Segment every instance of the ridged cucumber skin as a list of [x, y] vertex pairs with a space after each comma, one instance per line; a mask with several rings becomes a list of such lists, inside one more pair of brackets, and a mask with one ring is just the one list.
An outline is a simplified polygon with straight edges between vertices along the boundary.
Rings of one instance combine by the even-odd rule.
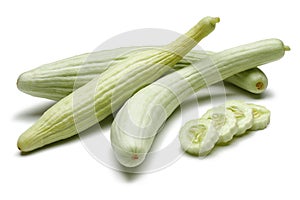
[[137, 90], [156, 80], [165, 73], [187, 54], [199, 41], [205, 37], [215, 29], [215, 25], [219, 22], [219, 18], [206, 17], [201, 20], [191, 29], [184, 35], [181, 36], [173, 42], [159, 49], [147, 49], [130, 55], [130, 57], [123, 62], [115, 63], [99, 76], [95, 78], [58, 102], [43, 114], [39, 120], [19, 137], [17, 144], [18, 148], [24, 152], [28, 152], [46, 145], [72, 136], [90, 127], [103, 119], [116, 110]]
[[264, 73], [263, 71], [258, 68], [254, 68], [254, 69], [247, 70], [243, 72], [236, 74], [226, 79], [227, 82], [232, 83], [232, 84], [245, 90], [255, 94], [259, 94], [263, 93], [266, 89], [268, 85], [268, 81], [267, 77]]
[[[57, 101], [72, 93], [76, 89], [84, 85], [108, 69], [110, 64], [122, 62], [129, 57], [128, 53], [138, 51], [139, 49], [150, 48], [155, 48], [153, 47], [122, 47], [116, 49], [106, 50], [74, 56], [66, 59], [43, 65], [30, 71], [25, 72], [18, 77], [17, 84], [18, 89], [23, 92], [30, 95]], [[251, 69], [244, 72], [242, 72], [232, 76], [224, 80], [248, 91], [254, 93], [261, 93], [267, 88], [267, 78], [261, 70]], [[177, 70], [191, 65], [191, 62], [197, 62], [209, 55], [213, 54], [213, 52], [196, 50], [190, 52], [173, 67]], [[256, 85], [260, 79], [261, 83], [259, 89], [257, 89]], [[166, 73], [170, 73], [174, 70], [171, 70]]]
[[[121, 164], [127, 167], [135, 167], [141, 164], [144, 160], [151, 147], [159, 128], [185, 98], [204, 87], [216, 83], [221, 79], [225, 79], [237, 73], [277, 60], [284, 56], [285, 51], [287, 48], [279, 39], [268, 39], [237, 47], [214, 54], [206, 61], [201, 61], [195, 67], [191, 66], [182, 69], [172, 73], [162, 78], [142, 89], [129, 99], [119, 111], [114, 120], [111, 127], [111, 144], [117, 159]], [[215, 76], [217, 71], [221, 76]]]

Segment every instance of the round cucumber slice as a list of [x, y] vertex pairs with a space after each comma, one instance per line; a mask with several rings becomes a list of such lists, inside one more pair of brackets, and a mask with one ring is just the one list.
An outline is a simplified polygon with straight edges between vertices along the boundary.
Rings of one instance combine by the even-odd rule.
[[219, 138], [217, 144], [225, 144], [232, 140], [233, 136], [238, 132], [237, 120], [235, 117], [234, 113], [228, 110], [223, 106], [218, 106], [207, 111], [201, 118], [213, 120], [212, 121], [212, 123], [219, 135]]
[[247, 104], [242, 101], [239, 101], [235, 100], [233, 101], [229, 101], [225, 103], [225, 105], [226, 109], [232, 112], [237, 120], [238, 131], [236, 132], [238, 133], [234, 134], [238, 136], [243, 134], [247, 132], [245, 131], [249, 129], [252, 127], [253, 123], [253, 118], [252, 109]]
[[199, 156], [204, 156], [208, 154], [213, 148], [218, 140], [219, 136], [217, 132], [212, 124], [212, 120], [206, 119], [196, 119], [188, 122], [181, 128], [179, 136], [180, 143], [183, 150], [192, 155]]
[[261, 130], [266, 128], [270, 122], [270, 112], [267, 108], [263, 106], [250, 103], [246, 104], [252, 109], [253, 117], [253, 124], [251, 128], [248, 130]]

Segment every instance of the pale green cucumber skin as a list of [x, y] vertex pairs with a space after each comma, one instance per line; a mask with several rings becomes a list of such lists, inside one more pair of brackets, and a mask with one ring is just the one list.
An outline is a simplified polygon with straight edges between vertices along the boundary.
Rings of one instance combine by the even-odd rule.
[[217, 18], [205, 17], [184, 35], [180, 36], [177, 40], [159, 49], [147, 49], [131, 55], [129, 59], [124, 60], [124, 62], [115, 63], [99, 76], [95, 78], [58, 102], [43, 114], [39, 120], [19, 137], [17, 145], [20, 150], [24, 152], [31, 151], [46, 145], [72, 136], [90, 127], [103, 119], [116, 110], [137, 90], [156, 80], [165, 73], [172, 67], [202, 39], [213, 31], [218, 20]]
[[[26, 72], [20, 75], [17, 81], [17, 86], [20, 91], [33, 96], [58, 101], [71, 93], [76, 89], [84, 85], [104, 72], [113, 63], [118, 63], [123, 61], [129, 57], [128, 53], [139, 49], [150, 48], [159, 48], [157, 47], [123, 47], [110, 50], [106, 50], [90, 53], [83, 54], [47, 64]], [[262, 71], [258, 71], [254, 69], [251, 69], [246, 72], [242, 72], [225, 79], [226, 82], [229, 82], [252, 93], [261, 93], [267, 88], [267, 81]], [[214, 52], [194, 50], [190, 52], [174, 66], [175, 71], [192, 64], [190, 63], [199, 61], [207, 56], [212, 54]], [[265, 84], [263, 89], [259, 90], [253, 88], [257, 81], [261, 77]], [[174, 70], [171, 70], [166, 73], [170, 73]]]
[[226, 81], [235, 85], [236, 86], [241, 88], [254, 94], [259, 94], [263, 93], [266, 89], [268, 85], [268, 81], [267, 77], [264, 73], [263, 71], [258, 68], [254, 68], [254, 69], [247, 70], [243, 72], [236, 74], [226, 79]]
[[[185, 98], [204, 87], [215, 83], [219, 81], [219, 77], [215, 77], [215, 68], [221, 74], [221, 79], [225, 79], [237, 73], [277, 60], [284, 56], [285, 51], [285, 47], [281, 41], [277, 39], [268, 39], [237, 47], [214, 54], [208, 58], [212, 61], [202, 63], [198, 69], [192, 66], [186, 67], [170, 74], [164, 77], [142, 89], [129, 99], [116, 115], [111, 127], [111, 138], [112, 148], [119, 150], [114, 152], [119, 162], [123, 165], [129, 167], [135, 167], [142, 163], [146, 156], [142, 156], [140, 159], [133, 160], [129, 160], [131, 153], [142, 153], [145, 155], [150, 149], [159, 128]], [[142, 132], [136, 133], [129, 133], [122, 130], [129, 122], [141, 127]], [[155, 114], [151, 116], [161, 116], [152, 121], [151, 117], [147, 113]], [[126, 153], [127, 156], [123, 157], [120, 151]], [[157, 105], [163, 108], [163, 110], [157, 110]], [[151, 127], [144, 131], [142, 130], [147, 126]], [[203, 76], [208, 77], [208, 79], [203, 79]], [[201, 75], [198, 70], [200, 67]], [[136, 151], [132, 152], [133, 148]], [[153, 132], [146, 132], [149, 130]]]

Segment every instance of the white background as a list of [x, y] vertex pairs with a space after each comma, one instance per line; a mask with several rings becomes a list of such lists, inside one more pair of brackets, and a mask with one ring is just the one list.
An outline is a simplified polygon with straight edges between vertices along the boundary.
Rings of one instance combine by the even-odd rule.
[[[0, 9], [1, 93], [1, 131], [0, 150], [1, 154], [0, 175], [0, 199], [89, 199], [110, 198], [143, 199], [168, 198], [189, 199], [273, 199], [299, 199], [300, 169], [299, 158], [300, 148], [299, 119], [299, 99], [297, 95], [299, 88], [299, 52], [300, 36], [299, 25], [300, 13], [296, 1], [212, 1], [154, 1], [53, 1], [12, 1], [0, 2]], [[104, 41], [117, 34], [139, 28], [162, 28], [183, 33], [204, 16], [220, 16], [221, 21], [217, 26], [215, 32], [202, 41], [201, 46], [209, 50], [218, 51], [238, 45], [276, 36], [292, 48], [282, 60], [268, 65], [263, 68], [269, 79], [269, 90], [262, 96], [253, 96], [232, 87], [228, 88], [228, 98], [239, 98], [265, 105], [273, 112], [270, 126], [265, 130], [249, 134], [236, 140], [229, 146], [218, 148], [206, 159], [199, 159], [185, 155], [172, 165], [156, 172], [140, 175], [129, 175], [110, 169], [96, 161], [85, 150], [78, 137], [75, 137], [27, 155], [21, 155], [16, 146], [17, 137], [38, 119], [38, 118], [53, 102], [24, 94], [17, 90], [15, 83], [19, 74], [42, 64], [79, 54], [91, 51]], [[209, 107], [210, 99], [202, 100], [203, 108]]]

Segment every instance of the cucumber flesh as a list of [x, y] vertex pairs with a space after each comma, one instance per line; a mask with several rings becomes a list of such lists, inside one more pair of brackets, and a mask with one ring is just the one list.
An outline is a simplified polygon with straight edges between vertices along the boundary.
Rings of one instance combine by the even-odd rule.
[[199, 156], [204, 156], [208, 154], [213, 148], [218, 140], [219, 136], [217, 132], [212, 124], [212, 120], [206, 119], [196, 119], [188, 122], [181, 128], [179, 136], [180, 143], [183, 150], [192, 155]]
[[242, 101], [239, 101], [235, 100], [233, 101], [229, 101], [225, 103], [225, 105], [226, 109], [232, 112], [237, 120], [238, 132], [234, 135], [238, 136], [243, 134], [247, 132], [246, 131], [252, 127], [253, 123], [253, 117], [252, 110], [247, 104]]
[[181, 129], [179, 135], [180, 143], [182, 148], [188, 153], [192, 155], [199, 156], [204, 156], [208, 154], [213, 148], [217, 144], [226, 144], [232, 140], [235, 135], [240, 135], [244, 134], [248, 130], [260, 130], [266, 128], [270, 122], [270, 111], [263, 106], [258, 105], [241, 101], [233, 100], [235, 101], [229, 101], [222, 105], [212, 108], [205, 113], [200, 119], [195, 119], [187, 122]]
[[270, 122], [270, 112], [267, 108], [263, 106], [250, 103], [246, 104], [252, 109], [253, 117], [253, 124], [251, 128], [248, 130], [253, 130], [251, 131], [257, 130], [261, 130], [266, 128]]
[[224, 108], [224, 106], [218, 106], [207, 111], [202, 117], [203, 118], [212, 120], [214, 128], [215, 128], [219, 135], [219, 138], [217, 144], [225, 144], [232, 140], [233, 136], [238, 132], [237, 118], [236, 120], [234, 113]]

